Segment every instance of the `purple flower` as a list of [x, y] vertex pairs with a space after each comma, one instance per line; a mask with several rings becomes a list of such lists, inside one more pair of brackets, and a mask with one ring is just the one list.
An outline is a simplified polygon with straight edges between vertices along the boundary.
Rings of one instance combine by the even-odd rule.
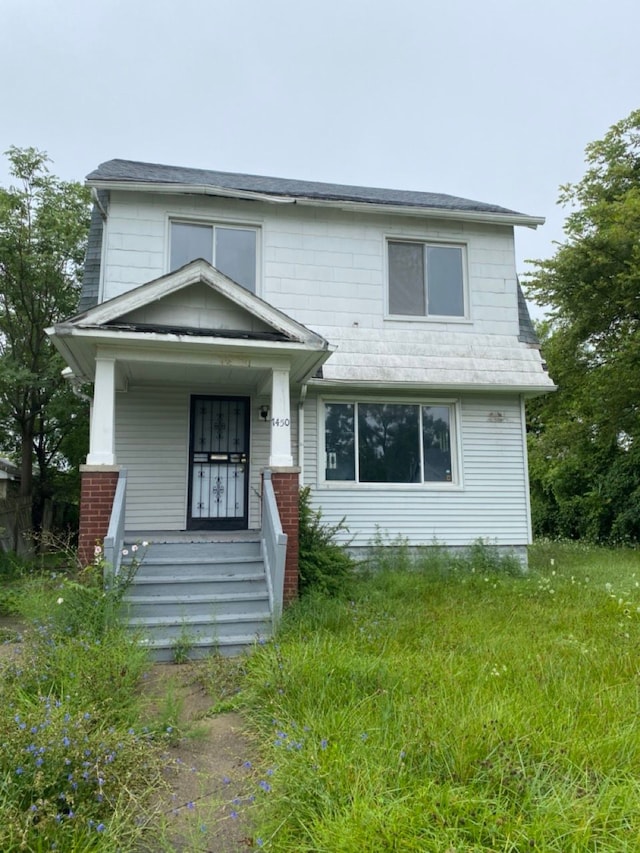
[[194, 810], [195, 808], [195, 804], [193, 801], [189, 801], [187, 804], [187, 808], [190, 810]]
[[328, 740], [326, 739], [322, 739], [320, 745], [321, 749], [324, 750], [327, 748], [328, 744]]
[[230, 784], [231, 780], [229, 777], [225, 776], [224, 776], [222, 780], [222, 782], [225, 786], [226, 785]]
[[259, 782], [259, 786], [266, 792], [270, 792], [271, 788], [270, 784], [264, 780], [263, 780]]
[[233, 819], [237, 819], [238, 817], [238, 812], [234, 810], [233, 809], [230, 813], [230, 817]]
[[103, 832], [105, 829], [106, 828], [104, 823], [99, 823], [96, 828], [96, 831], [99, 832]]

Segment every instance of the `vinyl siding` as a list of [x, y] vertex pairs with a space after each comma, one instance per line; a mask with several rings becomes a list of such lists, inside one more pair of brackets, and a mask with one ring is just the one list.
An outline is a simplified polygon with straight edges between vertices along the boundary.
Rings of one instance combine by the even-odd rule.
[[[257, 295], [327, 339], [335, 350], [324, 369], [324, 377], [342, 381], [423, 382], [426, 375], [432, 387], [470, 386], [553, 387], [543, 370], [538, 350], [518, 341], [519, 318], [513, 230], [511, 226], [443, 221], [436, 219], [360, 213], [194, 196], [169, 196], [113, 192], [105, 232], [106, 246], [101, 299], [109, 299], [167, 273], [169, 218], [178, 217], [255, 226], [259, 234]], [[386, 238], [461, 242], [465, 247], [468, 318], [454, 319], [424, 318], [400, 319], [386, 316]], [[408, 364], [403, 347], [411, 350], [413, 361]]]
[[[199, 388], [195, 389], [148, 387], [139, 387], [116, 395], [116, 457], [118, 464], [128, 470], [126, 525], [127, 530], [184, 530], [186, 523], [188, 476], [189, 417], [191, 393], [215, 395], [215, 390]], [[256, 529], [260, 528], [261, 509], [260, 504], [261, 472], [268, 464], [270, 436], [268, 422], [260, 421], [257, 410], [262, 402], [269, 403], [268, 399], [252, 398], [250, 403], [251, 427], [249, 502], [249, 528]], [[250, 396], [250, 392], [238, 389], [238, 395]], [[291, 441], [295, 442], [295, 427]]]
[[[319, 439], [317, 399], [310, 397], [305, 406], [305, 482], [312, 487], [312, 499], [315, 506], [322, 508], [324, 520], [333, 525], [345, 516], [349, 531], [344, 537], [355, 547], [371, 544], [378, 531], [388, 541], [405, 536], [411, 545], [445, 544], [453, 546], [466, 545], [481, 537], [501, 545], [524, 545], [530, 541], [525, 452], [520, 399], [515, 396], [465, 395], [459, 399], [459, 483], [454, 486], [355, 485], [338, 488], [322, 483], [317, 461]], [[428, 401], [428, 394], [421, 398]]]

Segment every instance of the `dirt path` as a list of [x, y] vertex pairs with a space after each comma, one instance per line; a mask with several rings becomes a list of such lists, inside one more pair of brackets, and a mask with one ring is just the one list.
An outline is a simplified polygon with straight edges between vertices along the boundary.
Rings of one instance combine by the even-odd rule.
[[198, 663], [190, 664], [157, 664], [152, 667], [143, 683], [143, 694], [149, 702], [149, 713], [164, 718], [177, 716], [179, 734], [164, 753], [166, 777], [169, 787], [157, 803], [164, 817], [168, 850], [189, 853], [243, 853], [254, 848], [251, 830], [251, 804], [256, 785], [251, 768], [252, 744], [241, 716], [236, 713], [210, 714], [213, 701], [198, 680]]
[[[167, 733], [167, 746], [163, 754], [167, 789], [159, 794], [155, 806], [161, 816], [162, 847], [147, 848], [144, 853], [245, 853], [255, 849], [251, 824], [251, 806], [257, 787], [251, 764], [255, 749], [242, 718], [238, 713], [211, 713], [214, 701], [202, 684], [201, 669], [206, 663], [153, 664], [143, 678], [141, 687], [144, 715], [150, 723], [160, 719]], [[20, 643], [14, 641], [24, 626], [21, 620], [1, 616], [0, 625], [4, 641], [0, 640], [0, 663], [20, 654]]]

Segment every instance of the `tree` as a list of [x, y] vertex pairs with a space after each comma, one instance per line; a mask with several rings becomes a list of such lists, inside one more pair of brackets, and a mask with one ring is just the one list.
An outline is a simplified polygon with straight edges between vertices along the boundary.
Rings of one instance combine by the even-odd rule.
[[[19, 185], [0, 189], [0, 424], [3, 428], [0, 443], [4, 451], [15, 451], [21, 458], [21, 494], [34, 499], [34, 516], [39, 516], [42, 501], [50, 492], [56, 471], [67, 466], [76, 423], [86, 416], [86, 405], [79, 401], [61, 375], [64, 363], [46, 338], [45, 329], [57, 321], [76, 312], [79, 293], [79, 276], [83, 260], [89, 219], [89, 198], [87, 190], [77, 183], [62, 181], [48, 173], [48, 155], [33, 148], [12, 148], [7, 152], [11, 173]], [[37, 495], [34, 487], [34, 463], [37, 471]]]
[[534, 514], [539, 531], [597, 540], [640, 541], [640, 282], [640, 109], [611, 127], [603, 139], [590, 144], [586, 150], [587, 171], [580, 182], [561, 187], [560, 203], [571, 207], [564, 228], [566, 238], [551, 259], [539, 262], [527, 285], [528, 296], [550, 308], [549, 320], [541, 330], [545, 355], [551, 375], [560, 388], [556, 394], [534, 402], [529, 408], [531, 477]]

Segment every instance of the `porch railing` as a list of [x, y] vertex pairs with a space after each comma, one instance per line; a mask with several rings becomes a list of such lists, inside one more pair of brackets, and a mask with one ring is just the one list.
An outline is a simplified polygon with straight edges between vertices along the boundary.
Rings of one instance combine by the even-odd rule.
[[287, 536], [283, 531], [271, 478], [271, 472], [266, 470], [263, 477], [262, 524], [262, 548], [265, 565], [271, 611], [274, 624], [278, 621], [282, 613]]
[[127, 473], [124, 469], [119, 472], [108, 530], [103, 545], [103, 549], [105, 564], [105, 585], [109, 586], [114, 578], [118, 576], [120, 569], [124, 536]]

